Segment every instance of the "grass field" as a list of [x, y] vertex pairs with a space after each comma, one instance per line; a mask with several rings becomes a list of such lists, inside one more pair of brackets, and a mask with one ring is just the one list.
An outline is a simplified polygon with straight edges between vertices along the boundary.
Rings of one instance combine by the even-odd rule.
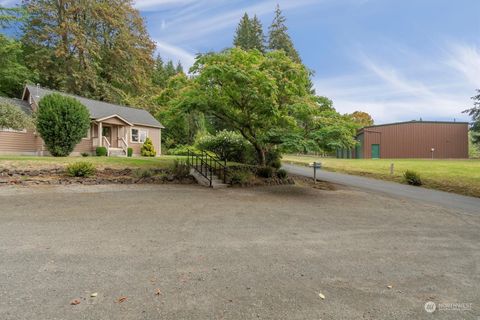
[[19, 169], [36, 169], [58, 167], [63, 167], [70, 163], [80, 161], [84, 161], [92, 163], [98, 168], [113, 168], [117, 169], [124, 168], [168, 168], [173, 164], [173, 160], [182, 157], [174, 156], [163, 156], [156, 158], [146, 158], [134, 157], [130, 158], [118, 157], [49, 157], [24, 156], [0, 156], [0, 168]]
[[[420, 174], [425, 187], [435, 189], [478, 197], [480, 197], [480, 160], [444, 160], [396, 159], [379, 159], [375, 160], [367, 159], [344, 159], [324, 158], [308, 156], [285, 155], [282, 161], [291, 163], [306, 164], [316, 161], [321, 162], [324, 169], [330, 171], [334, 171], [358, 175], [399, 182], [403, 182], [403, 173], [407, 170], [413, 170]], [[390, 165], [394, 163], [394, 174], [390, 175]]]

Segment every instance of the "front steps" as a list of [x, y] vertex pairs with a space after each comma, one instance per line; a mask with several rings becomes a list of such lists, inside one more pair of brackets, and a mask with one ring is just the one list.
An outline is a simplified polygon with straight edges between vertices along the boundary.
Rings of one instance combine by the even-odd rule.
[[[210, 187], [210, 181], [207, 179], [197, 171], [194, 169], [190, 169], [190, 174], [195, 178], [198, 183], [199, 184], [208, 187]], [[224, 184], [222, 180], [218, 179], [217, 175], [213, 175], [212, 184], [211, 188], [216, 189], [227, 188], [229, 184]]]
[[113, 147], [109, 148], [109, 156], [114, 157], [125, 157], [127, 156], [122, 148], [111, 148]]

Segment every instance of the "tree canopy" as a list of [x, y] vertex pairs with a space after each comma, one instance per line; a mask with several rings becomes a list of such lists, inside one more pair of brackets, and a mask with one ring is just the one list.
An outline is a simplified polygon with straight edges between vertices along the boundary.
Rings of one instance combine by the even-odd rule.
[[286, 25], [286, 19], [283, 15], [279, 5], [277, 5], [274, 19], [269, 29], [269, 46], [268, 46], [270, 50], [282, 50], [294, 61], [301, 64], [301, 59], [299, 54], [295, 48], [291, 39], [288, 33], [288, 29]]
[[246, 12], [240, 21], [235, 34], [234, 39], [234, 46], [241, 48], [245, 50], [250, 50], [255, 49], [261, 52], [265, 52], [265, 36], [263, 31], [263, 27], [260, 21], [256, 15], [251, 20]]
[[367, 113], [362, 111], [356, 111], [349, 115], [357, 125], [361, 128], [369, 126], [372, 126], [374, 123], [374, 121], [370, 114]]
[[15, 130], [20, 130], [27, 129], [32, 127], [32, 119], [21, 110], [17, 107], [10, 103], [0, 98], [0, 128], [7, 128]]

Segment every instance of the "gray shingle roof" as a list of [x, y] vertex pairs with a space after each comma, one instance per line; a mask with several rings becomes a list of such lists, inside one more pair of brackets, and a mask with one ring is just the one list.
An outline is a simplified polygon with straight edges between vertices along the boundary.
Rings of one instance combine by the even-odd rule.
[[31, 115], [32, 114], [32, 110], [30, 106], [26, 101], [18, 99], [12, 99], [4, 97], [0, 97], [0, 102], [5, 102], [13, 105], [17, 107], [27, 114], [27, 115]]
[[114, 115], [117, 115], [134, 124], [161, 128], [165, 127], [153, 117], [147, 110], [132, 108], [99, 101], [60, 92], [39, 87], [37, 92], [37, 87], [32, 85], [26, 85], [32, 97], [37, 103], [46, 95], [56, 93], [75, 98], [85, 105], [89, 111], [92, 119], [99, 119]]

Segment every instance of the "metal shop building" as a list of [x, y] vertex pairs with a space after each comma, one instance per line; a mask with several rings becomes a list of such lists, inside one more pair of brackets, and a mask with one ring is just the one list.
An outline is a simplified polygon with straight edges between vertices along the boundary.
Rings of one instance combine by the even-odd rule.
[[358, 142], [357, 146], [352, 150], [344, 149], [337, 150], [337, 158], [369, 159], [388, 158], [403, 158], [464, 159], [468, 158], [468, 122], [444, 122], [422, 121], [411, 121], [409, 122], [403, 122], [371, 126], [360, 129], [357, 134], [356, 139]]

